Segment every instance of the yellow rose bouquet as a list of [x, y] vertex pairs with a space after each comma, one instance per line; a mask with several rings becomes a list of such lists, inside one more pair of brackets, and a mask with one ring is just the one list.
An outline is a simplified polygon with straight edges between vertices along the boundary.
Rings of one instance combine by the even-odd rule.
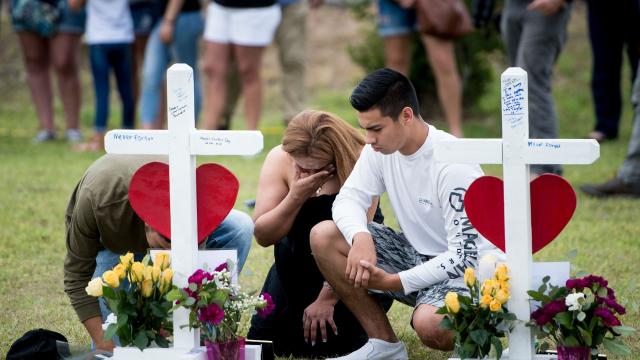
[[445, 304], [436, 313], [445, 315], [440, 325], [443, 328], [451, 330], [455, 333], [455, 346], [457, 354], [463, 359], [472, 358], [481, 358], [489, 354], [493, 346], [498, 360], [501, 356], [503, 348], [500, 339], [511, 329], [516, 318], [514, 314], [509, 313], [505, 305], [510, 296], [508, 269], [506, 265], [500, 263], [495, 270], [493, 277], [485, 280], [480, 284], [473, 268], [467, 268], [464, 275], [464, 281], [469, 290], [469, 294], [460, 294], [453, 292], [446, 293]]
[[161, 347], [168, 347], [167, 335], [171, 333], [171, 326], [169, 315], [173, 304], [164, 297], [172, 287], [173, 272], [170, 266], [170, 257], [168, 253], [158, 253], [152, 263], [148, 255], [140, 262], [135, 262], [132, 253], [120, 256], [120, 262], [114, 268], [103, 273], [102, 277], [92, 279], [86, 288], [87, 294], [97, 297], [103, 297], [115, 317], [111, 317], [104, 335], [105, 340], [111, 340], [114, 335], [118, 336], [121, 346], [135, 346], [142, 350], [150, 346], [152, 342]]

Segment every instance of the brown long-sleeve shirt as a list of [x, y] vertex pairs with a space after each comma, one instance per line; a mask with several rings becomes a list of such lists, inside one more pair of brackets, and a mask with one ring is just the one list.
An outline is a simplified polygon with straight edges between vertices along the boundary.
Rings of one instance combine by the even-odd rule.
[[79, 182], [71, 195], [65, 216], [67, 253], [64, 264], [64, 287], [74, 309], [82, 322], [92, 317], [101, 316], [97, 299], [87, 294], [84, 290], [96, 269], [96, 257], [98, 252], [106, 248], [114, 252], [123, 254], [127, 252], [143, 252], [148, 248], [143, 221], [137, 216], [131, 207], [128, 198], [129, 183], [136, 170], [143, 165], [152, 161], [166, 162], [166, 157], [131, 155], [104, 155], [91, 165]]

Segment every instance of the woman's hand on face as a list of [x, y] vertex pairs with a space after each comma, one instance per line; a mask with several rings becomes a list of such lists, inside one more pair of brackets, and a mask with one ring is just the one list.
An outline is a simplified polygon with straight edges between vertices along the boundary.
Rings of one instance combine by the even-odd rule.
[[290, 188], [290, 195], [296, 200], [301, 201], [305, 201], [316, 194], [321, 187], [334, 176], [335, 171], [335, 167], [333, 164], [329, 164], [319, 171], [313, 174], [304, 177], [299, 167], [295, 164], [295, 173], [294, 180]]

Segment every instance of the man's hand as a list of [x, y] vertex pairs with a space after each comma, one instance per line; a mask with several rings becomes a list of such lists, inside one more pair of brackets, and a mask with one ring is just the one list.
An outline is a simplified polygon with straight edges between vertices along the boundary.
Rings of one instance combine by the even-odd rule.
[[295, 164], [295, 177], [290, 189], [290, 194], [295, 200], [303, 202], [315, 195], [319, 188], [333, 177], [335, 172], [335, 166], [331, 164], [316, 173], [305, 177], [303, 177], [299, 168]]
[[531, 11], [537, 11], [541, 13], [546, 16], [551, 16], [557, 13], [560, 9], [565, 3], [565, 0], [535, 0], [528, 5], [527, 9]]
[[369, 281], [369, 288], [374, 289], [388, 291], [395, 291], [402, 290], [402, 284], [398, 274], [389, 274], [384, 270], [364, 260], [360, 260], [360, 265], [369, 272], [370, 276]]
[[110, 352], [112, 353], [114, 349], [115, 345], [113, 341], [105, 341], [103, 340], [99, 342], [95, 341], [94, 342], [97, 351], [98, 350]]
[[352, 247], [348, 254], [347, 263], [345, 274], [349, 282], [356, 288], [367, 288], [369, 284], [370, 271], [362, 266], [360, 261], [363, 260], [370, 264], [376, 264], [377, 260], [375, 246], [371, 234], [362, 232], [356, 234], [353, 239]]
[[156, 249], [156, 248], [169, 249], [171, 248], [171, 244], [167, 239], [152, 228], [145, 224], [145, 232], [147, 241], [149, 248]]
[[333, 319], [335, 301], [317, 299], [306, 308], [303, 313], [303, 329], [305, 341], [313, 346], [314, 346], [316, 341], [318, 327], [320, 330], [323, 342], [327, 342], [327, 333], [326, 324], [330, 325], [335, 335], [338, 334], [336, 325]]
[[173, 39], [174, 29], [174, 21], [162, 20], [162, 22], [159, 31], [159, 37], [162, 43], [167, 44], [171, 43]]

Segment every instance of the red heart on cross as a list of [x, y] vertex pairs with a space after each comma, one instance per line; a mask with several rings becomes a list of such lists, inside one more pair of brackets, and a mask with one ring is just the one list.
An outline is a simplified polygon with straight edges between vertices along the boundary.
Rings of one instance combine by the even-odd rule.
[[[570, 184], [561, 176], [550, 174], [543, 174], [532, 181], [530, 185], [532, 244], [532, 253], [535, 253], [543, 248], [556, 238], [568, 223], [576, 209], [576, 195]], [[465, 195], [464, 202], [467, 216], [476, 229], [486, 238], [503, 251], [505, 250], [504, 202], [503, 181], [497, 177], [489, 176], [482, 176], [474, 181], [469, 187]]]
[[[151, 162], [139, 168], [132, 177], [128, 191], [129, 201], [133, 209], [145, 223], [167, 238], [171, 239], [169, 180], [169, 168], [167, 164], [159, 162]], [[229, 213], [233, 207], [237, 196], [239, 185], [238, 181], [234, 174], [219, 164], [203, 164], [196, 169], [196, 188], [197, 210], [198, 243], [201, 243], [224, 219]]]

